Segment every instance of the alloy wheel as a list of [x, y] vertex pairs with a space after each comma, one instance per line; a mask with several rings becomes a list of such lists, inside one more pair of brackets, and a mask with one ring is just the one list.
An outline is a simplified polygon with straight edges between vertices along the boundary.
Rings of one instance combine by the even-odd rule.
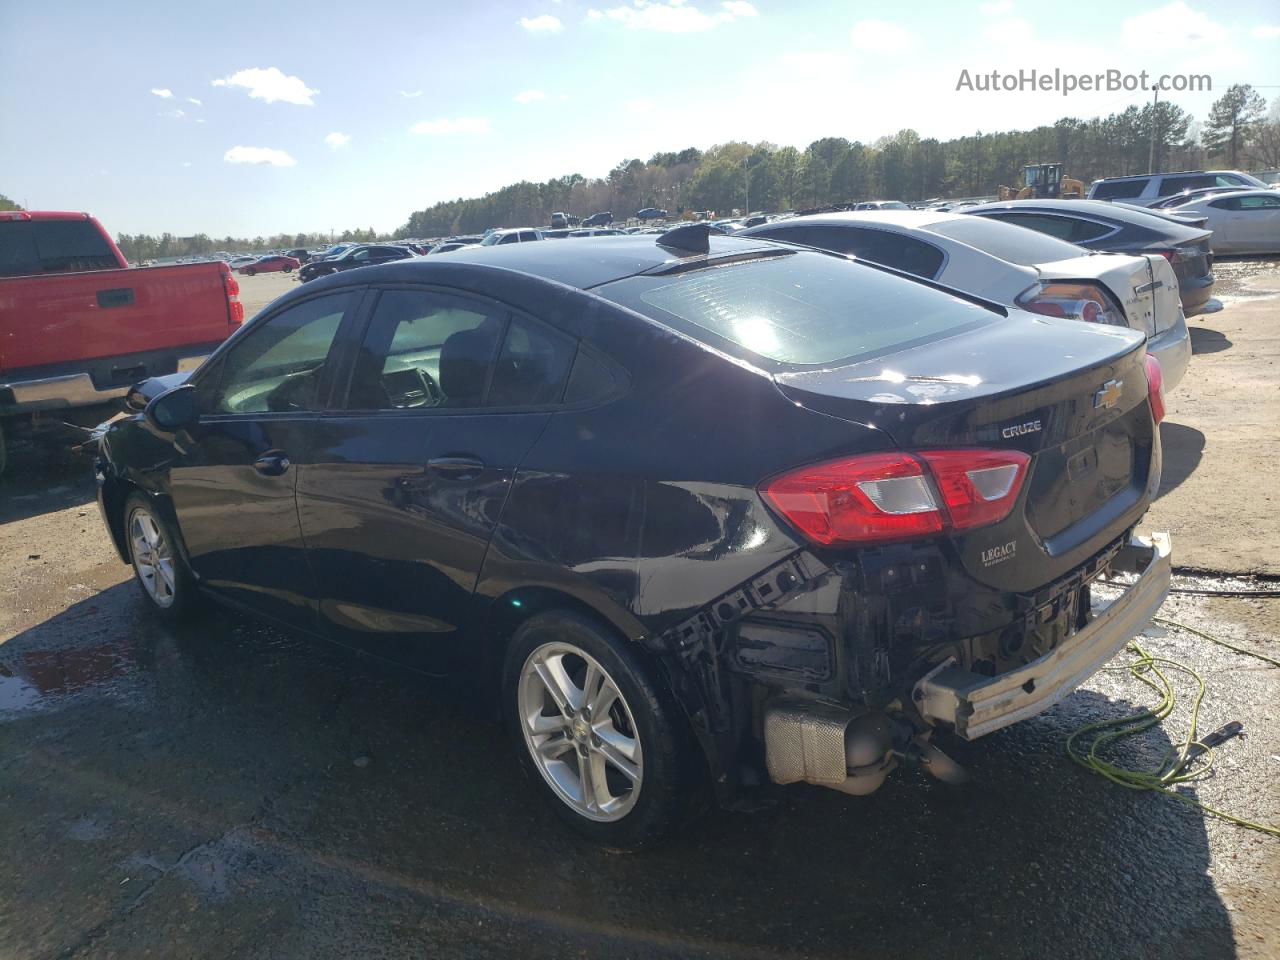
[[129, 536], [133, 561], [139, 580], [147, 594], [158, 607], [167, 608], [172, 606], [176, 597], [176, 579], [173, 555], [163, 531], [152, 515], [144, 509], [135, 509], [130, 517]]
[[518, 691], [518, 709], [525, 743], [542, 776], [560, 799], [582, 817], [605, 823], [620, 820], [632, 810], [639, 796], [643, 778], [643, 753], [632, 712], [617, 684], [600, 663], [578, 647], [564, 642], [549, 642], [531, 651], [522, 669]]

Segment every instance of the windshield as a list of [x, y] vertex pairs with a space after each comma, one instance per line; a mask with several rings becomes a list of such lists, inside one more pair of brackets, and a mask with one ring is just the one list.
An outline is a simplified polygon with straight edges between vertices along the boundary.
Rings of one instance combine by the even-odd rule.
[[598, 288], [594, 291], [715, 347], [788, 366], [826, 364], [866, 359], [948, 336], [995, 320], [996, 313], [928, 286], [859, 263], [815, 253], [798, 253], [686, 272], [674, 277], [634, 277]]
[[1081, 247], [1027, 228], [977, 216], [963, 216], [926, 225], [925, 230], [954, 239], [1011, 263], [1026, 266], [1055, 262], [1087, 255], [1088, 251]]
[[480, 241], [480, 245], [487, 246], [496, 245], [501, 239], [503, 235], [497, 232], [493, 232], [486, 236]]

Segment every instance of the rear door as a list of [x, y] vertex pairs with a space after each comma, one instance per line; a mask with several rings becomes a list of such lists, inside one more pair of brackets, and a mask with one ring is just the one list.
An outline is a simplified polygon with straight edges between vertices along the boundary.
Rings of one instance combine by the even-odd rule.
[[315, 585], [301, 541], [294, 492], [300, 466], [306, 461], [318, 420], [331, 390], [339, 331], [345, 320], [353, 319], [356, 293], [344, 291], [292, 302], [250, 330], [200, 375], [196, 383], [202, 412], [197, 425], [175, 443], [176, 455], [169, 469], [170, 491], [179, 526], [192, 566], [204, 585], [236, 603], [288, 624], [314, 628]]
[[1280, 196], [1251, 195], [1238, 198], [1238, 236], [1242, 245], [1248, 250], [1254, 252], [1280, 251]]
[[321, 598], [319, 608], [326, 630], [337, 641], [436, 675], [453, 673], [465, 662], [475, 583], [517, 467], [546, 424], [560, 398], [576, 345], [570, 338], [530, 317], [512, 314], [507, 307], [469, 294], [418, 286], [379, 289], [353, 367], [343, 411], [325, 417], [308, 461], [299, 474], [299, 517]]

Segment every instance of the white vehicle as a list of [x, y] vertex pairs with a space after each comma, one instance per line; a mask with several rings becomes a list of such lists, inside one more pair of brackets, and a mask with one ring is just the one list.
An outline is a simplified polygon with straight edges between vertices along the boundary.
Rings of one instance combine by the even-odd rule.
[[1087, 197], [1092, 200], [1121, 200], [1138, 206], [1148, 206], [1164, 198], [1189, 190], [1217, 187], [1265, 188], [1266, 184], [1250, 174], [1232, 170], [1193, 171], [1159, 174], [1137, 175], [1096, 180], [1091, 184]]
[[1197, 214], [1207, 217], [1206, 228], [1213, 230], [1210, 243], [1213, 254], [1264, 254], [1280, 252], [1280, 193], [1272, 189], [1259, 189], [1212, 195], [1178, 207], [1177, 212], [1183, 214]]
[[1127, 326], [1148, 335], [1148, 352], [1160, 361], [1166, 390], [1172, 390], [1183, 377], [1192, 352], [1174, 269], [1163, 256], [1100, 254], [1032, 230], [980, 217], [932, 211], [892, 211], [817, 214], [749, 229], [737, 235], [761, 237], [832, 250], [893, 267], [985, 299], [1048, 315]]

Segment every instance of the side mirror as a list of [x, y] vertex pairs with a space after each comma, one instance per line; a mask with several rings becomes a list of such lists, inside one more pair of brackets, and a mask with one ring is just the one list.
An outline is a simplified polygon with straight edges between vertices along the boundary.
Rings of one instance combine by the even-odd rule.
[[195, 387], [189, 384], [182, 384], [160, 395], [147, 404], [144, 413], [145, 420], [163, 432], [172, 432], [195, 423], [199, 415]]

